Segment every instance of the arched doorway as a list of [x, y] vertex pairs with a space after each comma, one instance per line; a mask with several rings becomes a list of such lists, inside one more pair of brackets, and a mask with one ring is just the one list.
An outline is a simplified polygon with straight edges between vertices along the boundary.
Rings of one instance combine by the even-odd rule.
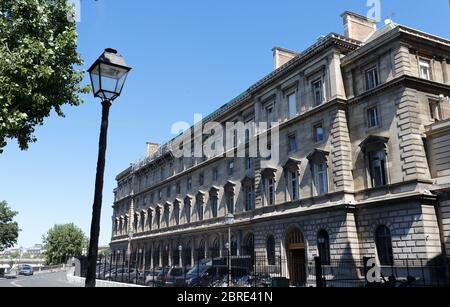
[[288, 232], [286, 240], [286, 251], [288, 263], [288, 268], [290, 277], [290, 281], [292, 286], [304, 286], [306, 282], [306, 247], [304, 237], [302, 233], [299, 229], [295, 228]]
[[249, 256], [250, 263], [248, 264], [251, 266], [255, 265], [254, 264], [254, 255], [255, 251], [254, 246], [254, 236], [251, 232], [245, 239], [244, 242], [244, 246], [242, 246], [242, 255], [245, 256]]

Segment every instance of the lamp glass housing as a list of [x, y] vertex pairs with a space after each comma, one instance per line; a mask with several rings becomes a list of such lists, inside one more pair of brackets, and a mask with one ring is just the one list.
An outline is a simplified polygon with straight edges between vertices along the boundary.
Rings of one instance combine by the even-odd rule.
[[118, 55], [116, 50], [112, 49], [106, 49], [104, 53], [96, 60], [89, 70], [94, 96], [102, 99], [103, 100], [113, 101], [120, 96], [129, 72], [131, 68], [127, 66], [122, 56]]

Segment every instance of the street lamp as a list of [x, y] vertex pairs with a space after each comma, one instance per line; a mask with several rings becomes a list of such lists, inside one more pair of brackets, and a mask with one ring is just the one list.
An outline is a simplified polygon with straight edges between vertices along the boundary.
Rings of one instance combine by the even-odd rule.
[[232, 265], [231, 260], [231, 247], [232, 249], [231, 240], [231, 227], [234, 222], [234, 215], [230, 213], [228, 213], [225, 217], [225, 224], [228, 225], [228, 242], [226, 246], [227, 247], [228, 255], [228, 286], [230, 286], [231, 278], [231, 273], [232, 275], [231, 269]]
[[182, 255], [183, 247], [181, 244], [178, 246], [179, 256], [179, 266], [182, 267], [183, 267]]
[[132, 231], [131, 230], [128, 234], [128, 245], [127, 252], [128, 262], [128, 266], [130, 266], [131, 256], [131, 245], [132, 239], [134, 235], [134, 232]]
[[95, 62], [88, 71], [89, 72], [94, 96], [102, 99], [102, 117], [99, 142], [99, 147], [96, 176], [94, 201], [93, 205], [90, 238], [90, 242], [88, 254], [88, 266], [85, 287], [95, 287], [96, 281], [96, 263], [98, 255], [98, 244], [100, 229], [100, 224], [102, 200], [102, 195], [105, 164], [105, 156], [107, 144], [107, 135], [109, 112], [112, 103], [121, 93], [128, 74], [131, 68], [127, 66], [122, 56], [118, 55], [116, 50], [108, 48]]

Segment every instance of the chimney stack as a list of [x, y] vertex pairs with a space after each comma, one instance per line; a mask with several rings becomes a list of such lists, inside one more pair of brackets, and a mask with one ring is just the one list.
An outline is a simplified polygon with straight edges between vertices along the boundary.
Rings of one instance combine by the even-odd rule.
[[160, 146], [159, 144], [155, 143], [149, 143], [151, 142], [147, 143], [147, 157], [151, 157], [154, 153], [156, 153], [158, 149]]
[[274, 70], [275, 70], [282, 66], [294, 58], [297, 54], [296, 52], [286, 49], [278, 47], [275, 47], [271, 50], [273, 51], [274, 65]]
[[377, 29], [377, 22], [374, 20], [369, 18], [352, 12], [346, 11], [340, 16], [343, 18], [344, 28], [344, 35], [349, 38], [363, 42], [367, 40]]

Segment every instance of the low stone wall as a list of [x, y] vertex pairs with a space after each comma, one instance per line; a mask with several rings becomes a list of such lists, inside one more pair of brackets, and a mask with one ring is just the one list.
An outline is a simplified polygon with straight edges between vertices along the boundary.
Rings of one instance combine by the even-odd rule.
[[[102, 288], [117, 287], [128, 287], [126, 288], [135, 287], [144, 287], [138, 285], [121, 283], [106, 281], [101, 280], [97, 280], [96, 283], [96, 287]], [[85, 278], [76, 276], [74, 276], [72, 270], [69, 270], [67, 274], [67, 279], [70, 283], [82, 286], [86, 285], [85, 284]]]

